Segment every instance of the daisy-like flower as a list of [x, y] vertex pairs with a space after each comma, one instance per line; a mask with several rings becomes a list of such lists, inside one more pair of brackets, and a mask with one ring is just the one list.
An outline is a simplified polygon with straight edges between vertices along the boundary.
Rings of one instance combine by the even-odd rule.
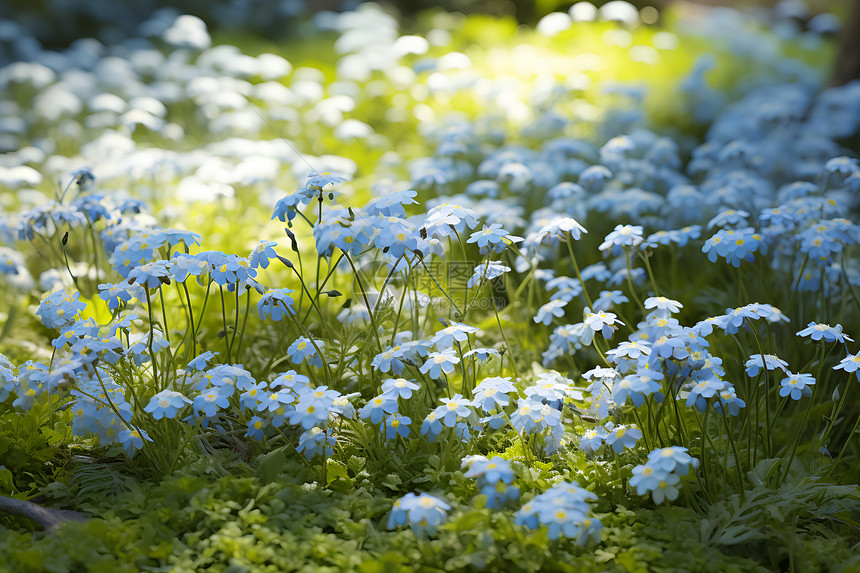
[[402, 372], [404, 365], [400, 358], [403, 358], [402, 347], [398, 345], [389, 348], [374, 357], [371, 363], [372, 367], [384, 373], [392, 372], [394, 375], [398, 375]]
[[715, 377], [698, 381], [690, 390], [686, 402], [687, 407], [695, 406], [701, 412], [705, 411], [709, 399], [714, 397], [722, 390], [726, 388], [729, 384]]
[[425, 493], [418, 494], [410, 493], [394, 502], [387, 525], [389, 529], [408, 524], [418, 536], [435, 534], [436, 529], [444, 521], [451, 506], [440, 499]]
[[262, 267], [264, 269], [268, 267], [270, 260], [278, 257], [277, 253], [274, 251], [274, 247], [278, 245], [276, 241], [261, 241], [249, 254], [248, 259], [252, 268]]
[[477, 347], [464, 353], [464, 358], [471, 358], [479, 363], [484, 363], [492, 357], [500, 357], [499, 351], [492, 348]]
[[490, 281], [497, 278], [505, 273], [510, 272], [511, 268], [498, 262], [488, 260], [476, 266], [471, 277], [467, 283], [467, 288], [472, 288], [484, 282]]
[[232, 386], [219, 387], [215, 386], [206, 390], [194, 398], [193, 405], [195, 411], [202, 412], [206, 418], [210, 418], [214, 417], [219, 409], [227, 408], [229, 405], [229, 398], [235, 390]]
[[117, 441], [122, 445], [128, 456], [133, 456], [135, 452], [143, 447], [144, 441], [153, 442], [152, 438], [143, 429], [133, 427], [119, 432], [117, 436]]
[[254, 416], [248, 420], [247, 427], [248, 428], [244, 437], [250, 437], [256, 440], [262, 440], [264, 436], [266, 423], [260, 416]]
[[605, 254], [619, 255], [625, 249], [635, 249], [644, 243], [643, 226], [625, 225], [618, 224], [613, 231], [606, 236], [603, 243], [599, 246], [599, 250]]
[[468, 340], [468, 335], [479, 332], [479, 328], [456, 322], [452, 322], [450, 325], [436, 332], [431, 341], [440, 351], [452, 348], [455, 342], [464, 342]]
[[368, 401], [366, 405], [358, 411], [361, 419], [370, 419], [371, 423], [377, 424], [381, 422], [386, 414], [392, 414], [398, 411], [398, 403], [395, 397], [383, 394]]
[[510, 399], [509, 394], [517, 390], [509, 378], [503, 377], [491, 377], [485, 379], [475, 387], [473, 394], [473, 400], [474, 404], [482, 409], [485, 413], [489, 413], [496, 408], [500, 409], [506, 407], [509, 403]]
[[547, 538], [558, 539], [561, 535], [574, 540], [580, 545], [584, 545], [590, 540], [599, 541], [602, 525], [596, 518], [590, 517], [591, 509], [589, 503], [596, 500], [596, 495], [584, 489], [575, 483], [562, 483], [552, 487], [544, 493], [537, 496], [521, 508], [515, 518], [515, 523], [534, 529], [542, 525], [547, 527]]
[[668, 312], [668, 313], [673, 314], [678, 313], [683, 306], [680, 302], [661, 296], [649, 297], [644, 302], [644, 309], [656, 309]]
[[404, 438], [409, 436], [410, 430], [409, 425], [413, 421], [409, 417], [394, 413], [384, 419], [383, 425], [383, 429], [385, 433], [386, 440], [392, 440], [398, 435]]
[[793, 400], [798, 400], [804, 396], [810, 396], [812, 392], [811, 386], [817, 383], [813, 375], [806, 373], [789, 373], [789, 375], [781, 380], [780, 385], [779, 395], [783, 397], [789, 396]]
[[258, 313], [261, 319], [269, 318], [274, 321], [279, 321], [288, 313], [295, 316], [295, 311], [293, 307], [294, 300], [290, 295], [294, 290], [287, 288], [279, 288], [277, 289], [270, 289], [264, 292], [257, 304]]
[[612, 306], [621, 304], [630, 301], [620, 290], [613, 290], [611, 291], [605, 290], [600, 292], [598, 298], [594, 300], [594, 311], [609, 310]]
[[447, 427], [454, 427], [458, 420], [467, 418], [473, 413], [472, 409], [473, 403], [459, 394], [455, 394], [452, 398], [441, 398], [442, 405], [437, 407], [434, 412], [439, 420]]
[[500, 224], [496, 223], [486, 226], [480, 231], [473, 232], [466, 243], [476, 243], [482, 253], [490, 252], [501, 253], [509, 245], [521, 242], [523, 238], [510, 235]]
[[666, 447], [668, 448], [657, 449], [648, 454], [648, 464], [653, 466], [655, 469], [665, 473], [674, 472], [680, 475], [685, 475], [689, 472], [690, 468], [696, 469], [699, 464], [698, 460], [689, 455], [687, 448], [676, 446]]
[[612, 447], [615, 453], [620, 453], [626, 448], [633, 448], [636, 444], [638, 440], [642, 438], [642, 432], [634, 426], [627, 426], [621, 425], [615, 426], [612, 422], [608, 422], [605, 426], [607, 433], [605, 440], [606, 444]]
[[579, 240], [584, 232], [587, 234], [587, 230], [574, 219], [570, 217], [560, 217], [545, 225], [537, 232], [536, 239], [539, 244], [546, 242], [553, 244], [559, 240], [567, 242], [569, 238], [573, 240]]
[[718, 413], [722, 414], [724, 407], [726, 410], [728, 415], [737, 416], [741, 408], [745, 408], [746, 403], [737, 396], [735, 388], [730, 385], [719, 392], [717, 401], [714, 402], [714, 408]]
[[601, 333], [604, 338], [608, 340], [611, 338], [616, 328], [615, 324], [621, 324], [615, 314], [604, 311], [590, 312], [590, 309], [586, 308], [585, 313], [584, 323], [587, 328], [586, 335], [582, 337], [582, 343], [587, 345], [591, 343], [593, 334]]
[[495, 483], [501, 481], [505, 483], [511, 483], [514, 478], [514, 473], [510, 461], [499, 456], [495, 456], [489, 459], [484, 456], [471, 456], [463, 459], [462, 468], [468, 468], [464, 475], [469, 478], [476, 479], [481, 479], [486, 483]]
[[541, 323], [548, 326], [552, 321], [554, 317], [560, 318], [564, 316], [564, 308], [568, 302], [560, 299], [556, 299], [544, 304], [538, 311], [533, 320], [536, 323]]
[[660, 390], [660, 384], [648, 377], [637, 374], [631, 374], [623, 378], [614, 385], [612, 393], [612, 401], [620, 405], [624, 403], [629, 397], [634, 406], [638, 408], [644, 404], [645, 397], [654, 393]]
[[844, 358], [832, 369], [836, 370], [843, 370], [846, 372], [854, 372], [860, 381], [860, 352], [853, 354], [849, 354]]
[[446, 237], [455, 233], [462, 234], [467, 227], [471, 229], [476, 227], [478, 223], [478, 219], [477, 215], [473, 210], [457, 205], [453, 205], [446, 203], [442, 203], [428, 211], [423, 226], [429, 236], [434, 237]]
[[842, 332], [842, 326], [839, 324], [832, 326], [820, 323], [810, 322], [806, 328], [796, 333], [799, 337], [808, 337], [815, 341], [823, 340], [828, 343], [837, 341], [844, 344], [846, 341], [853, 342], [853, 339]]
[[598, 451], [602, 446], [608, 435], [607, 431], [603, 427], [599, 426], [598, 427], [587, 429], [580, 439], [579, 445], [580, 449], [589, 454], [592, 454]]
[[660, 504], [666, 499], [673, 501], [678, 498], [679, 492], [678, 484], [680, 483], [680, 476], [673, 473], [671, 473], [664, 476], [651, 491], [653, 501], [658, 504]]
[[63, 290], [56, 290], [42, 300], [36, 312], [46, 327], [58, 329], [74, 323], [78, 313], [86, 308], [86, 304], [79, 300], [80, 293], [76, 291], [69, 293]]
[[460, 362], [459, 356], [455, 355], [453, 349], [448, 349], [441, 352], [436, 352], [430, 353], [429, 357], [421, 367], [420, 372], [429, 376], [434, 379], [440, 378], [443, 373], [450, 374], [454, 369], [455, 365]]
[[154, 419], [158, 420], [164, 418], [172, 419], [176, 417], [179, 411], [192, 401], [177, 391], [163, 390], [152, 397], [150, 401], [144, 410], [152, 415]]
[[333, 454], [336, 443], [336, 437], [324, 429], [317, 426], [312, 426], [304, 431], [301, 435], [296, 450], [304, 455], [309, 460], [316, 456], [324, 453], [327, 457]]
[[[293, 342], [288, 349], [287, 352], [293, 364], [299, 364], [307, 360], [309, 364], [316, 366], [318, 368], [322, 367], [322, 359], [317, 352], [316, 348], [310, 339], [301, 335], [300, 337]], [[322, 347], [324, 341], [315, 341], [318, 346]]]
[[126, 280], [130, 284], [137, 284], [150, 290], [159, 287], [163, 284], [171, 284], [171, 269], [174, 265], [173, 261], [157, 260], [134, 268], [129, 271]]
[[635, 466], [632, 471], [633, 475], [629, 481], [630, 486], [636, 489], [637, 494], [642, 495], [657, 488], [659, 483], [667, 478], [670, 472], [661, 470], [649, 464]]
[[421, 387], [413, 380], [409, 380], [402, 378], [398, 378], [394, 379], [388, 379], [383, 382], [381, 387], [383, 392], [382, 395], [397, 399], [399, 398], [408, 399], [412, 397], [414, 391], [419, 389]]
[[206, 351], [193, 359], [188, 363], [187, 368], [191, 370], [203, 371], [207, 369], [209, 362], [219, 353], [210, 351]]
[[767, 370], [771, 370], [779, 369], [787, 373], [788, 363], [776, 356], [769, 354], [765, 354], [763, 359], [761, 354], [752, 354], [745, 364], [746, 372], [749, 377], [756, 377], [761, 370], [763, 365]]

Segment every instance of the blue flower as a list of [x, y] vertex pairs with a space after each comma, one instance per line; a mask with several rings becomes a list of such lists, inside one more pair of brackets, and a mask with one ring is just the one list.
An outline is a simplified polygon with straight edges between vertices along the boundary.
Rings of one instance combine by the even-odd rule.
[[141, 286], [129, 284], [126, 280], [115, 284], [111, 283], [99, 284], [99, 297], [107, 303], [110, 310], [117, 310], [121, 304], [129, 302], [134, 298], [142, 300], [146, 297]]
[[402, 348], [399, 346], [390, 347], [383, 352], [375, 356], [371, 362], [372, 367], [384, 373], [391, 372], [396, 375], [400, 375], [404, 367], [403, 361], [399, 360], [403, 357], [402, 352]]
[[779, 395], [783, 397], [789, 396], [793, 400], [798, 400], [804, 396], [810, 396], [812, 392], [811, 386], [815, 384], [816, 380], [811, 374], [803, 373], [789, 373], [789, 375], [781, 380], [780, 385]]
[[648, 297], [644, 302], [644, 309], [657, 309], [671, 314], [678, 313], [683, 306], [680, 302], [662, 296]]
[[809, 337], [815, 341], [823, 340], [829, 343], [837, 341], [844, 344], [847, 341], [851, 342], [854, 340], [842, 332], [842, 326], [839, 324], [832, 326], [820, 323], [810, 322], [807, 328], [797, 332], [797, 336], [804, 337]]
[[132, 428], [121, 431], [117, 436], [117, 440], [122, 445], [128, 456], [133, 456], [135, 452], [143, 447], [144, 441], [152, 442], [153, 441], [145, 431], [139, 428]]
[[441, 398], [442, 405], [437, 407], [434, 412], [440, 421], [447, 427], [454, 427], [459, 419], [467, 418], [474, 413], [471, 409], [473, 402], [456, 393], [452, 398]]
[[210, 418], [214, 417], [217, 413], [218, 409], [223, 409], [229, 407], [229, 398], [233, 393], [235, 389], [231, 386], [220, 387], [216, 386], [206, 390], [194, 398], [193, 402], [193, 406], [195, 410], [203, 413], [205, 417]]
[[545, 325], [549, 325], [552, 321], [554, 317], [560, 318], [564, 316], [565, 313], [564, 308], [568, 302], [560, 299], [556, 299], [544, 304], [538, 311], [533, 320], [536, 323], [542, 323]]
[[293, 307], [294, 300], [290, 295], [294, 290], [287, 288], [279, 288], [275, 289], [269, 289], [264, 292], [257, 304], [258, 313], [261, 319], [269, 318], [274, 321], [280, 321], [287, 313], [295, 316], [295, 310]]
[[423, 227], [426, 231], [428, 236], [433, 237], [446, 237], [457, 233], [462, 234], [468, 228], [475, 228], [478, 223], [478, 218], [473, 210], [457, 205], [452, 205], [447, 203], [443, 203], [427, 211]]
[[453, 347], [455, 342], [464, 342], [468, 341], [468, 335], [479, 332], [479, 328], [452, 321], [450, 325], [436, 332], [431, 341], [440, 351], [444, 351]]
[[[540, 401], [531, 397], [522, 398], [518, 401], [516, 410], [511, 416], [511, 425], [520, 433], [531, 433], [538, 430], [538, 421], [543, 418], [543, 409], [545, 405]], [[551, 408], [551, 410], [558, 411]]]
[[474, 404], [482, 409], [485, 413], [489, 413], [495, 408], [501, 409], [507, 406], [510, 402], [509, 394], [517, 390], [509, 378], [503, 377], [491, 377], [486, 378], [475, 387], [473, 393], [473, 400]]
[[672, 446], [666, 448], [656, 449], [648, 454], [648, 464], [653, 467], [661, 473], [677, 472], [680, 475], [685, 475], [689, 472], [690, 468], [694, 469], [698, 467], [699, 461], [689, 455], [687, 448], [676, 446]]
[[609, 310], [613, 306], [628, 302], [630, 300], [619, 290], [613, 290], [611, 291], [605, 290], [600, 292], [598, 298], [594, 300], [594, 310], [598, 311], [603, 310]]
[[219, 353], [210, 351], [206, 351], [196, 357], [188, 363], [187, 368], [193, 370], [202, 371], [207, 369], [209, 362]]
[[585, 313], [584, 323], [587, 328], [585, 334], [582, 338], [582, 343], [587, 345], [591, 343], [593, 334], [600, 332], [605, 339], [609, 340], [612, 336], [616, 328], [615, 324], [621, 324], [615, 314], [604, 311], [598, 311], [591, 314], [590, 309], [586, 308]]
[[334, 450], [333, 448], [336, 444], [336, 438], [325, 430], [316, 426], [307, 429], [301, 435], [296, 450], [304, 455], [309, 460], [316, 456], [324, 453], [327, 457], [333, 454]]
[[254, 416], [248, 420], [247, 427], [246, 437], [250, 437], [256, 440], [262, 440], [264, 436], [266, 423], [260, 416]]
[[502, 253], [507, 246], [522, 241], [521, 237], [516, 237], [511, 235], [503, 228], [501, 224], [495, 223], [485, 227], [480, 231], [473, 232], [466, 243], [476, 243], [479, 248], [481, 253], [486, 253], [491, 251], [497, 253]]
[[515, 523], [534, 529], [541, 525], [547, 526], [547, 538], [557, 539], [562, 535], [574, 540], [580, 545], [584, 545], [590, 540], [599, 541], [602, 524], [595, 518], [589, 516], [591, 509], [589, 503], [596, 500], [596, 496], [574, 482], [558, 484], [524, 505], [516, 514]]
[[548, 241], [551, 244], [557, 244], [558, 240], [566, 242], [570, 239], [575, 240], [579, 240], [582, 234], [587, 233], [587, 230], [574, 219], [570, 217], [563, 217], [554, 220], [548, 224], [544, 225], [537, 233], [536, 238], [537, 242], [541, 244]]
[[243, 392], [239, 395], [239, 401], [240, 409], [243, 410], [247, 409], [256, 410], [261, 402], [266, 398], [266, 392], [268, 385], [265, 381], [263, 381], [245, 387]]
[[76, 291], [71, 293], [61, 290], [56, 290], [42, 300], [36, 312], [46, 327], [58, 329], [74, 323], [79, 312], [86, 308], [86, 304], [79, 300], [80, 293]]
[[277, 245], [277, 241], [261, 241], [256, 248], [252, 250], [248, 257], [252, 268], [262, 267], [264, 269], [268, 267], [270, 260], [278, 257], [277, 253], [274, 251], [274, 247]]
[[643, 239], [643, 226], [625, 225], [618, 224], [613, 231], [606, 236], [603, 242], [599, 247], [600, 251], [606, 254], [618, 255], [625, 249], [629, 250], [638, 248], [644, 243], [649, 244]]
[[467, 283], [467, 288], [472, 288], [483, 283], [497, 278], [505, 273], [510, 272], [511, 268], [500, 263], [487, 260], [475, 267], [472, 275]]
[[397, 378], [395, 379], [387, 379], [383, 382], [381, 387], [383, 392], [383, 396], [387, 396], [396, 399], [400, 398], [407, 399], [411, 398], [413, 391], [417, 390], [421, 387], [412, 380], [408, 380], [403, 378]]
[[430, 353], [429, 357], [421, 367], [420, 372], [427, 375], [433, 379], [437, 379], [441, 377], [443, 372], [449, 374], [454, 371], [454, 366], [460, 362], [459, 357], [455, 355], [452, 348], [441, 352]]
[[361, 419], [369, 419], [372, 423], [377, 424], [381, 422], [386, 414], [392, 414], [398, 411], [398, 403], [396, 398], [385, 394], [383, 394], [368, 401], [366, 405], [358, 411]]
[[579, 448], [588, 454], [592, 454], [598, 451], [602, 446], [608, 436], [607, 432], [603, 427], [600, 426], [586, 430], [580, 439]]
[[174, 264], [172, 261], [158, 260], [129, 269], [126, 280], [129, 284], [137, 284], [149, 290], [157, 288], [164, 284], [171, 284], [171, 269]]
[[287, 417], [290, 423], [294, 425], [301, 425], [306, 431], [314, 426], [325, 426], [334, 405], [334, 400], [340, 395], [336, 391], [330, 390], [327, 387], [323, 386], [318, 388], [306, 391], [300, 394], [294, 410], [288, 413]]
[[860, 352], [853, 354], [849, 354], [844, 358], [832, 369], [837, 370], [843, 370], [846, 372], [855, 372], [860, 381]]
[[700, 412], [704, 412], [707, 406], [707, 401], [715, 396], [729, 385], [718, 378], [714, 377], [698, 381], [690, 390], [686, 402], [686, 406], [689, 407], [695, 405]]
[[420, 431], [421, 435], [426, 435], [431, 442], [437, 437], [442, 430], [443, 426], [441, 421], [435, 411], [431, 411], [427, 416], [423, 422]]
[[192, 402], [188, 398], [178, 392], [167, 390], [163, 390], [152, 397], [150, 401], [144, 410], [152, 415], [154, 419], [158, 420], [164, 418], [174, 419], [177, 415], [179, 411]]
[[[318, 368], [322, 367], [322, 357], [318, 354], [314, 345], [310, 339], [301, 335], [289, 347], [287, 352], [293, 364], [299, 364], [307, 359], [309, 364], [313, 365]], [[318, 340], [316, 344], [322, 348], [323, 342]]]
[[726, 408], [728, 415], [735, 416], [739, 414], [740, 408], [745, 408], [746, 403], [737, 396], [735, 388], [730, 385], [719, 392], [718, 399], [714, 404], [714, 408], [718, 413], [722, 414], [724, 406]]
[[172, 277], [179, 283], [184, 283], [190, 276], [199, 277], [205, 274], [209, 267], [207, 263], [195, 256], [185, 253], [177, 253], [171, 259], [174, 263], [170, 270]]
[[779, 369], [787, 373], [788, 363], [776, 356], [769, 354], [765, 354], [763, 359], [761, 354], [752, 354], [745, 364], [746, 374], [750, 377], [754, 377], [758, 375], [763, 365], [768, 370], [772, 370]]
[[637, 408], [644, 404], [646, 396], [651, 395], [660, 390], [660, 385], [653, 380], [637, 373], [626, 376], [616, 383], [613, 389], [612, 396], [613, 401], [621, 406], [629, 397], [633, 403]]
[[329, 191], [334, 187], [347, 180], [343, 177], [332, 175], [329, 171], [308, 176], [305, 186], [306, 191], [312, 194], [322, 191]]
[[642, 432], [637, 428], [633, 426], [628, 426], [620, 425], [616, 426], [609, 422], [605, 428], [608, 433], [605, 439], [606, 444], [611, 446], [616, 453], [620, 453], [626, 448], [633, 448], [636, 444], [638, 440], [642, 438]]
[[408, 437], [410, 432], [409, 425], [412, 421], [411, 418], [395, 413], [385, 418], [383, 425], [385, 433], [386, 440], [392, 440], [398, 435], [404, 438]]
[[435, 534], [436, 528], [444, 521], [451, 506], [438, 498], [424, 493], [418, 494], [410, 493], [395, 501], [387, 525], [388, 529], [392, 529], [398, 526], [409, 524], [416, 535]]
[[514, 473], [510, 461], [499, 456], [495, 456], [489, 459], [483, 456], [471, 456], [463, 459], [462, 467], [469, 467], [464, 476], [470, 478], [477, 479], [481, 479], [484, 483], [493, 484], [500, 481], [507, 484], [511, 483], [514, 478]]
[[707, 223], [707, 229], [711, 229], [715, 227], [722, 227], [731, 226], [736, 227], [742, 223], [747, 223], [746, 219], [750, 216], [748, 212], [741, 210], [728, 209], [721, 212]]

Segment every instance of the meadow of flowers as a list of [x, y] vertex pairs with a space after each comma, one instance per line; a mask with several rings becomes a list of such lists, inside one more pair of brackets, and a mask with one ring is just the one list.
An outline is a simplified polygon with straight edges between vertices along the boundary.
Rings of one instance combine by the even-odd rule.
[[373, 3], [348, 11], [296, 16], [295, 33], [279, 44], [243, 35], [212, 35], [202, 19], [165, 9], [138, 25], [136, 35], [111, 42], [82, 38], [61, 52], [45, 49], [14, 21], [0, 21], [0, 353], [0, 495], [75, 514], [45, 531], [14, 512], [0, 513], [0, 556], [12, 571], [363, 571], [462, 570], [679, 571], [857, 570], [860, 566], [859, 450], [860, 225], [860, 83], [827, 87], [839, 19], [827, 13], [804, 19], [802, 3], [788, 1], [769, 11], [655, 12], [614, 1], [599, 9], [584, 1], [544, 17], [533, 30], [506, 18], [431, 12], [404, 23]]

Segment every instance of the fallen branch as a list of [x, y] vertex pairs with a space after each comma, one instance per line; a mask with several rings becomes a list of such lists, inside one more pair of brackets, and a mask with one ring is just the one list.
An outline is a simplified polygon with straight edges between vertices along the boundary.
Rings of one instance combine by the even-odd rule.
[[27, 518], [36, 522], [47, 530], [51, 530], [69, 521], [85, 522], [89, 517], [82, 513], [66, 510], [58, 510], [44, 507], [33, 502], [0, 496], [0, 511]]

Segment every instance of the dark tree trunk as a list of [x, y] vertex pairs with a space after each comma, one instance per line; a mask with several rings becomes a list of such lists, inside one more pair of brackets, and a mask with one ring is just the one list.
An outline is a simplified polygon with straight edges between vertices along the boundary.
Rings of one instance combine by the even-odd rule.
[[852, 8], [848, 17], [843, 26], [840, 37], [839, 50], [832, 80], [833, 85], [842, 85], [860, 77], [860, 0], [854, 0]]

